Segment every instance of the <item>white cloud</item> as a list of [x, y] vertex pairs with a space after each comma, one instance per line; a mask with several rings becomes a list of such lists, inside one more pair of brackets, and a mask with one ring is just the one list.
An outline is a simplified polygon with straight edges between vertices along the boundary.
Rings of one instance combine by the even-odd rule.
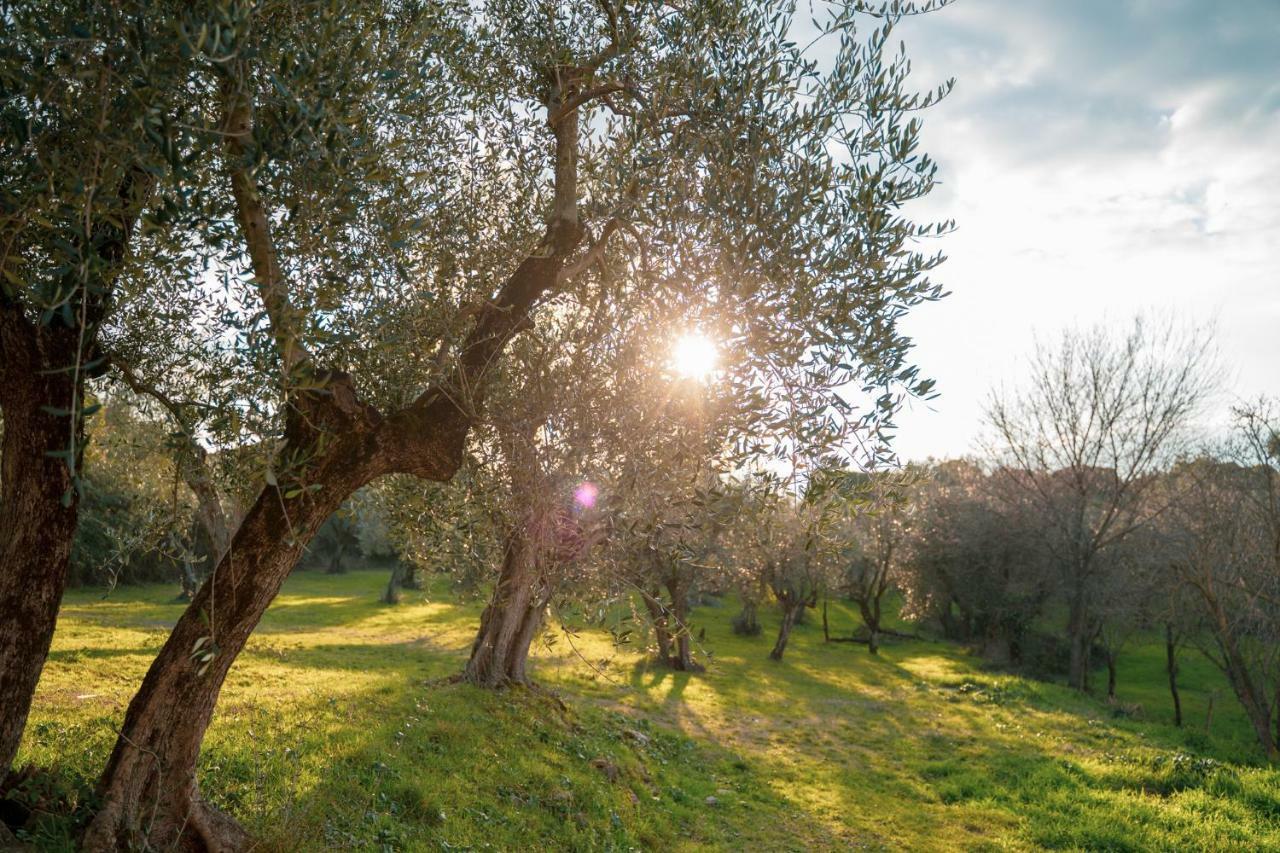
[[921, 207], [921, 216], [955, 217], [960, 229], [942, 243], [951, 259], [939, 274], [954, 295], [908, 320], [922, 369], [939, 380], [941, 400], [900, 417], [899, 448], [908, 457], [966, 451], [979, 426], [981, 402], [992, 383], [1017, 380], [1035, 330], [1048, 335], [1070, 322], [1089, 323], [1152, 308], [1170, 308], [1189, 318], [1217, 318], [1221, 347], [1239, 396], [1280, 391], [1280, 168], [1280, 53], [1280, 4], [1047, 2], [998, 3], [964, 0], [953, 7], [909, 24], [904, 31], [922, 89], [951, 75], [958, 78], [956, 95], [926, 117], [925, 146], [940, 163], [944, 187]]

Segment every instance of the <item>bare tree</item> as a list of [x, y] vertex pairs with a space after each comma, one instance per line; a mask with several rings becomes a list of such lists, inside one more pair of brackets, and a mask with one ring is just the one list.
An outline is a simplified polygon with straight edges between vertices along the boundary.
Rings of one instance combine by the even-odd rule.
[[1021, 391], [993, 393], [985, 413], [993, 435], [988, 446], [1003, 478], [1037, 508], [1067, 606], [1067, 633], [1070, 645], [1069, 683], [1078, 689], [1087, 689], [1092, 642], [1099, 632], [1108, 561], [1102, 556], [1160, 515], [1165, 507], [1155, 487], [1158, 472], [1186, 447], [1189, 428], [1216, 380], [1208, 332], [1202, 329], [1181, 329], [1170, 320], [1153, 324], [1138, 317], [1127, 332], [1119, 335], [1104, 327], [1065, 331], [1056, 346], [1039, 343], [1030, 362], [1030, 379]]
[[1237, 429], [1231, 441], [1214, 457], [1205, 457], [1179, 467], [1173, 475], [1178, 499], [1171, 517], [1175, 548], [1174, 569], [1199, 601], [1208, 639], [1199, 645], [1202, 652], [1224, 673], [1250, 721], [1263, 751], [1271, 760], [1280, 756], [1280, 509], [1280, 421], [1273, 405], [1262, 403], [1236, 412]]

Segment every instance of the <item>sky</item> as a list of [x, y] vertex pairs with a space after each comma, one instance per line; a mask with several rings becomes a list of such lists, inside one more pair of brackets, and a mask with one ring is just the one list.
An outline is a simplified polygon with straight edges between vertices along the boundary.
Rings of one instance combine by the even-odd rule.
[[923, 146], [938, 163], [941, 184], [915, 215], [956, 220], [958, 230], [937, 242], [949, 258], [936, 276], [952, 293], [942, 302], [920, 307], [904, 323], [923, 374], [937, 379], [941, 396], [928, 404], [916, 403], [898, 417], [897, 450], [905, 460], [957, 455], [973, 450], [981, 429], [983, 404], [993, 387], [1017, 385], [1036, 337], [1051, 339], [1065, 326], [1125, 322], [1137, 312], [1171, 312], [1191, 323], [1214, 322], [1227, 385], [1217, 413], [1233, 400], [1280, 394], [1280, 0], [958, 0], [954, 5], [905, 23], [899, 33], [913, 62], [913, 79], [922, 90], [954, 76], [957, 86], [948, 100], [924, 114]]

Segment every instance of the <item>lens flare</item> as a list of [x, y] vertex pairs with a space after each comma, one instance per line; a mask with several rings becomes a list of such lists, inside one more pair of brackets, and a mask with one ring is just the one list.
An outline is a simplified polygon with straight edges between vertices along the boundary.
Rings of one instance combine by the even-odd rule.
[[594, 507], [598, 496], [598, 489], [592, 482], [583, 482], [574, 489], [574, 501], [580, 508], [587, 509]]

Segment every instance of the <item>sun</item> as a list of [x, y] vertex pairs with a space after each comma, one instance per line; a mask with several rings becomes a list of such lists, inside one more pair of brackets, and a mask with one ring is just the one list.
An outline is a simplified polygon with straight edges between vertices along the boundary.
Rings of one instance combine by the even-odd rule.
[[675, 343], [672, 355], [671, 366], [675, 372], [687, 378], [705, 381], [717, 367], [718, 353], [715, 342], [706, 335], [696, 332], [683, 334]]

